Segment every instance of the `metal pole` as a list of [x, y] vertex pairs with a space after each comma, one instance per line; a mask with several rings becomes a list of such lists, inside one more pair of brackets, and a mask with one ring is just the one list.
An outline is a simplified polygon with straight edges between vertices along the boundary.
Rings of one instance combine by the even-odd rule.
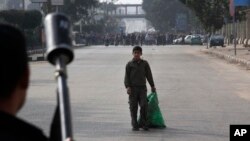
[[59, 7], [60, 6], [56, 5], [56, 10], [57, 14], [59, 11]]
[[68, 138], [73, 138], [72, 130], [71, 115], [69, 100], [69, 94], [66, 80], [67, 76], [65, 60], [66, 58], [65, 56], [61, 55], [56, 61], [56, 72], [55, 74], [57, 79], [58, 87], [59, 105], [60, 113], [61, 131], [62, 135], [62, 139], [63, 141], [67, 139]]
[[206, 49], [210, 48], [209, 47], [209, 43], [210, 37], [211, 36], [207, 35], [207, 44]]
[[62, 141], [64, 141], [68, 138], [73, 138], [72, 125], [71, 120], [70, 101], [67, 83], [66, 78], [67, 80], [67, 76], [66, 65], [68, 64], [73, 60], [74, 56], [73, 52], [71, 48], [72, 44], [70, 36], [69, 36], [71, 32], [71, 28], [69, 19], [63, 14], [57, 13], [53, 13], [46, 16], [45, 21], [44, 23], [45, 27], [47, 50], [47, 59], [51, 64], [56, 66], [55, 76], [57, 81], [58, 99], [60, 113], [61, 133], [62, 137]]
[[23, 10], [25, 10], [25, 0], [22, 0], [22, 4], [23, 8], [22, 6]]
[[80, 21], [80, 33], [82, 33], [82, 18]]
[[235, 14], [234, 12], [233, 21], [233, 29], [234, 43], [234, 55], [236, 56], [237, 55], [236, 48], [236, 25], [235, 18]]
[[105, 8], [106, 12], [105, 10], [106, 13], [106, 16], [108, 16], [108, 0], [106, 0], [106, 4]]

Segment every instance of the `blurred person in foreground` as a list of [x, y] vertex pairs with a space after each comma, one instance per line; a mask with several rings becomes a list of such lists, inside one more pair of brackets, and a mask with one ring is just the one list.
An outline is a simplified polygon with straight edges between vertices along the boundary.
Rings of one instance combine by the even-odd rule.
[[[4, 24], [0, 24], [0, 46], [2, 54], [0, 56], [0, 87], [1, 85], [0, 94], [0, 140], [3, 141], [61, 141], [60, 124], [59, 111], [57, 106], [57, 108], [51, 127], [50, 137], [49, 138], [45, 136], [41, 129], [17, 117], [17, 114], [24, 104], [27, 96], [27, 92], [29, 85], [29, 81], [30, 71], [28, 63], [28, 59], [26, 51], [26, 42], [24, 36], [21, 31], [14, 27], [9, 25]], [[67, 139], [67, 141], [71, 141], [71, 139]]]

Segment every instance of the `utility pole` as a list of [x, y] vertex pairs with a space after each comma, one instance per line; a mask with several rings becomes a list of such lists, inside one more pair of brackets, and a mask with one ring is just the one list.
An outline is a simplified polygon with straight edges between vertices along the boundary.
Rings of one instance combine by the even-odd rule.
[[25, 0], [22, 0], [22, 8], [24, 12], [25, 9]]
[[47, 3], [47, 7], [48, 13], [52, 12], [52, 9], [51, 0], [48, 0]]
[[230, 7], [229, 5], [230, 9], [230, 14], [233, 18], [233, 35], [234, 39], [233, 37], [234, 50], [234, 54], [236, 57], [237, 54], [236, 45], [237, 47], [236, 42], [236, 35], [237, 37], [236, 32], [236, 24], [235, 11], [235, 7], [234, 0], [230, 0]]

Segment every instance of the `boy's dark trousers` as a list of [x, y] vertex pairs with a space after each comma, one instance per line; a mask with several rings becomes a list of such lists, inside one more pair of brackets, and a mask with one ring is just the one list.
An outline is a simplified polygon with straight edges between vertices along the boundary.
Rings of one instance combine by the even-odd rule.
[[[147, 118], [147, 110], [148, 106], [147, 99], [147, 90], [146, 86], [141, 86], [143, 87], [131, 87], [131, 94], [129, 96], [129, 101], [131, 117], [131, 121], [132, 127], [137, 128], [145, 126], [147, 126], [147, 122], [146, 124]], [[137, 122], [137, 118], [138, 104], [140, 105], [140, 119], [141, 117], [140, 123]]]

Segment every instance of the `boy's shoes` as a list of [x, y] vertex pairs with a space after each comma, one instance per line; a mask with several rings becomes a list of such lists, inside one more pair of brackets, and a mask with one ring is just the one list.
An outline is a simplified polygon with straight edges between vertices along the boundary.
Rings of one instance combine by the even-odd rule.
[[[143, 126], [142, 129], [145, 131], [149, 131], [149, 128], [147, 126]], [[139, 127], [134, 127], [133, 126], [132, 131], [139, 131]]]
[[144, 131], [148, 131], [150, 129], [146, 126], [144, 126], [142, 127]]
[[139, 128], [138, 127], [134, 127], [133, 126], [132, 131], [139, 131]]

